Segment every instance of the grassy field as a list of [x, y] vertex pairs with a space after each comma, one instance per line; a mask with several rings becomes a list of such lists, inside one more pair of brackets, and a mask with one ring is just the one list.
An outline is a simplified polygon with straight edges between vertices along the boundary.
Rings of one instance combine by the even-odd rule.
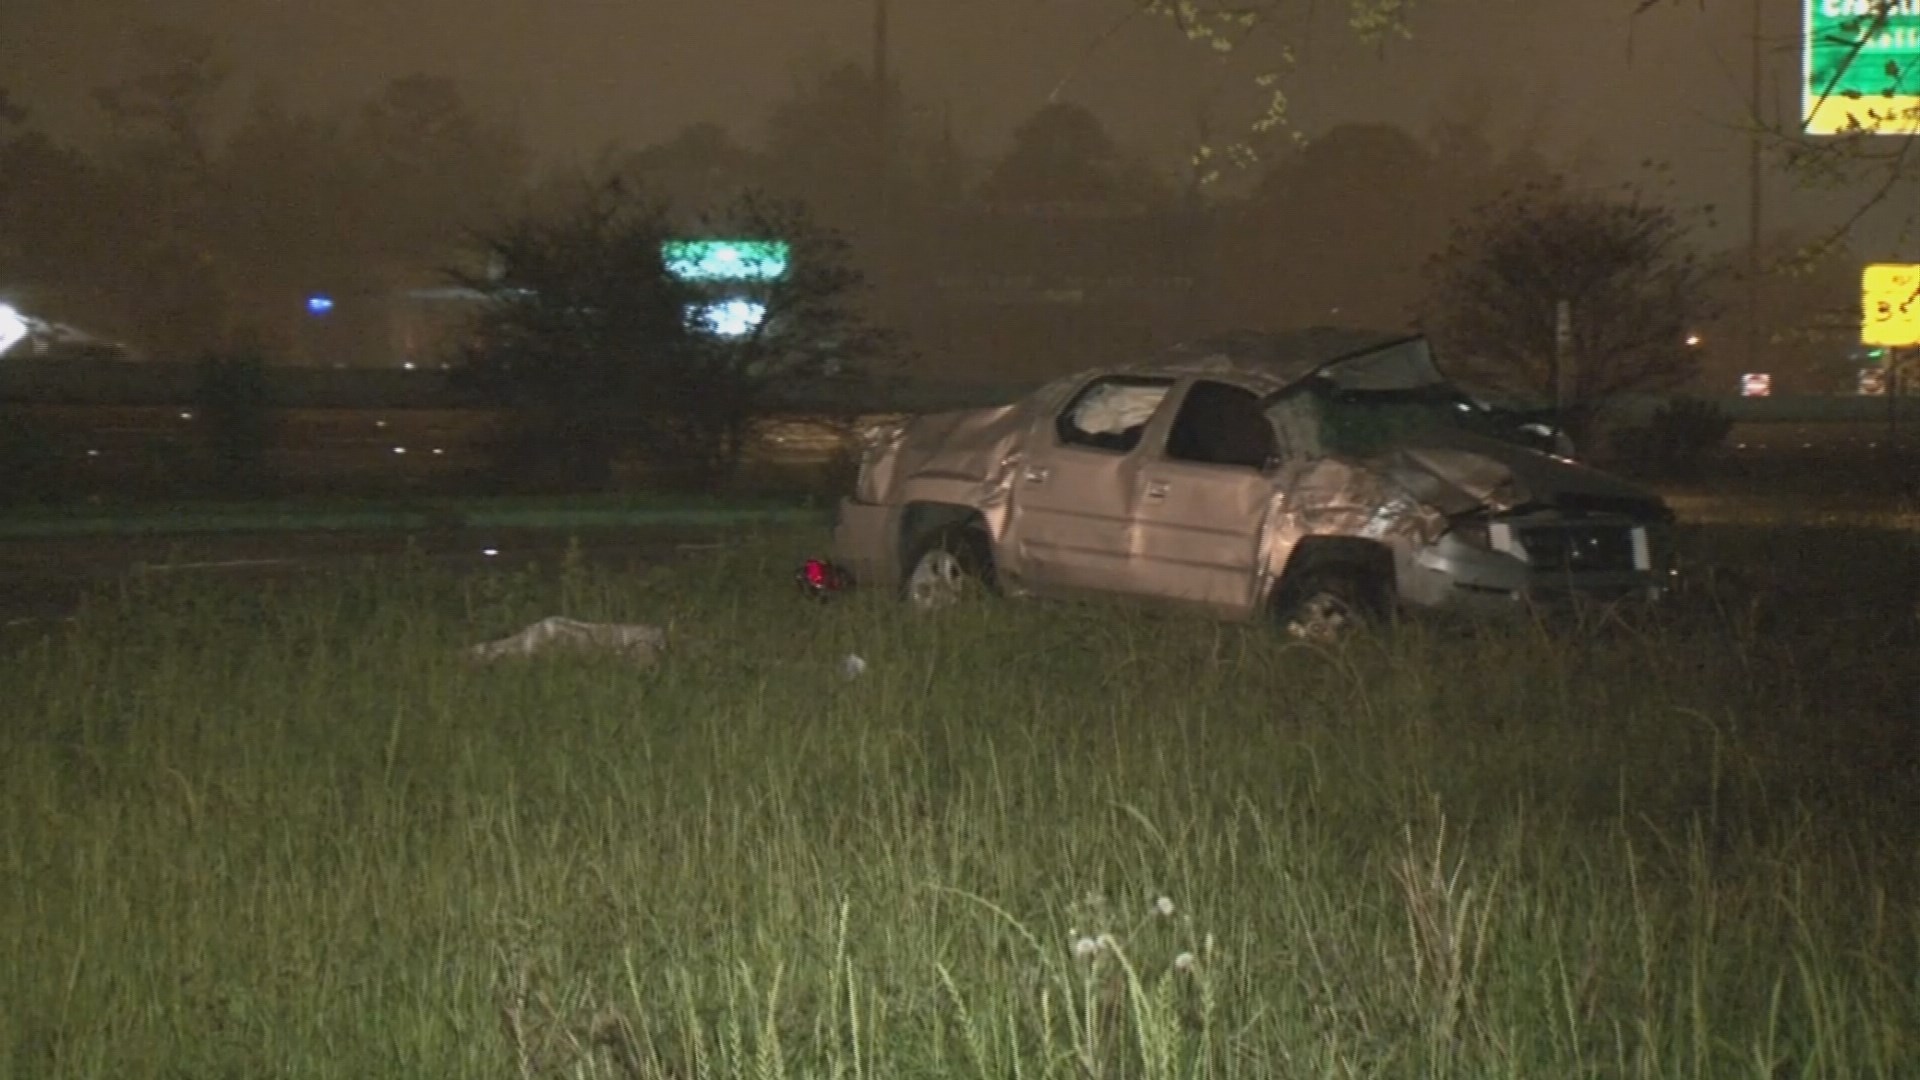
[[[89, 603], [72, 624], [6, 642], [0, 673], [0, 1077], [83, 1077], [1149, 1078], [1168, 1077], [1908, 1077], [1920, 1075], [1920, 746], [1913, 597], [1858, 582], [1912, 578], [1916, 549], [1901, 535], [1775, 528], [1694, 538], [1744, 580], [1662, 616], [1461, 627], [1424, 620], [1330, 649], [1285, 642], [1264, 630], [1081, 607], [995, 603], [919, 618], [874, 595], [816, 608], [792, 594], [791, 562], [822, 542], [812, 531], [768, 532], [694, 564], [609, 579], [586, 565], [458, 580], [393, 562], [330, 578], [240, 589], [146, 578]], [[674, 648], [653, 667], [573, 655], [475, 669], [460, 649], [550, 614], [671, 624]]]

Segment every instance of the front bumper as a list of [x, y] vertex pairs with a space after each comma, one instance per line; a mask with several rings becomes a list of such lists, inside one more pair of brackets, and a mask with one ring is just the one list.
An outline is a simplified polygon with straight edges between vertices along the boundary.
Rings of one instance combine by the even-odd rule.
[[832, 542], [832, 562], [852, 573], [853, 579], [863, 586], [889, 588], [897, 586], [900, 576], [900, 554], [897, 543], [896, 508], [888, 505], [867, 503], [844, 497], [838, 504]]
[[1672, 547], [1669, 529], [1664, 524], [1626, 521], [1573, 523], [1537, 520], [1496, 524], [1489, 530], [1489, 546], [1477, 546], [1450, 534], [1434, 544], [1411, 552], [1398, 565], [1401, 599], [1421, 607], [1508, 610], [1528, 604], [1558, 605], [1581, 600], [1608, 602], [1657, 601], [1665, 595], [1672, 581]]

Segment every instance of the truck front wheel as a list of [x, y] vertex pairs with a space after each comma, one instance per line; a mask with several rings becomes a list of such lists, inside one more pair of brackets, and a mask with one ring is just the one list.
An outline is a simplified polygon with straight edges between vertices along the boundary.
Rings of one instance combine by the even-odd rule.
[[1326, 642], [1341, 639], [1360, 629], [1383, 622], [1392, 610], [1391, 585], [1363, 566], [1330, 561], [1289, 576], [1272, 602], [1275, 622], [1288, 636], [1305, 641]]
[[994, 590], [994, 569], [990, 542], [981, 528], [969, 525], [949, 525], [931, 531], [914, 542], [910, 548], [906, 562], [908, 569], [902, 583], [902, 598], [918, 610], [933, 610], [948, 607], [969, 597]]

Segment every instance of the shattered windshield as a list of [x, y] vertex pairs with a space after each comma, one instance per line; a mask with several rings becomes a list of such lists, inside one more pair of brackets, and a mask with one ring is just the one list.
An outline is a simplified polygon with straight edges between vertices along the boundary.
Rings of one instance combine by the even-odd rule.
[[1411, 390], [1345, 390], [1322, 384], [1309, 391], [1318, 412], [1320, 440], [1326, 452], [1346, 456], [1370, 457], [1439, 431], [1466, 431], [1490, 435], [1492, 424], [1483, 411], [1462, 393], [1446, 384], [1435, 384]]
[[1274, 399], [1268, 410], [1289, 456], [1312, 457], [1330, 455], [1365, 458], [1445, 432], [1465, 432], [1528, 446], [1511, 420], [1481, 405], [1452, 384], [1440, 382], [1409, 389], [1348, 389], [1335, 385], [1332, 380], [1317, 378]]
[[1422, 337], [1412, 337], [1326, 362], [1305, 379], [1284, 388], [1266, 400], [1265, 410], [1274, 427], [1282, 456], [1308, 458], [1332, 455], [1360, 458], [1374, 456], [1411, 442], [1429, 441], [1436, 434], [1463, 432], [1537, 449], [1547, 449], [1523, 427], [1525, 416], [1488, 407], [1446, 379], [1436, 365], [1428, 342]]

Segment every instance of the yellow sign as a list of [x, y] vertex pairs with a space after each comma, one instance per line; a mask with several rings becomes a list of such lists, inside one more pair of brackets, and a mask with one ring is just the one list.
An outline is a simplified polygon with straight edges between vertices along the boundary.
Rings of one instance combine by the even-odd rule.
[[1899, 348], [1920, 346], [1920, 265], [1904, 264], [1869, 264], [1862, 273], [1862, 345]]

